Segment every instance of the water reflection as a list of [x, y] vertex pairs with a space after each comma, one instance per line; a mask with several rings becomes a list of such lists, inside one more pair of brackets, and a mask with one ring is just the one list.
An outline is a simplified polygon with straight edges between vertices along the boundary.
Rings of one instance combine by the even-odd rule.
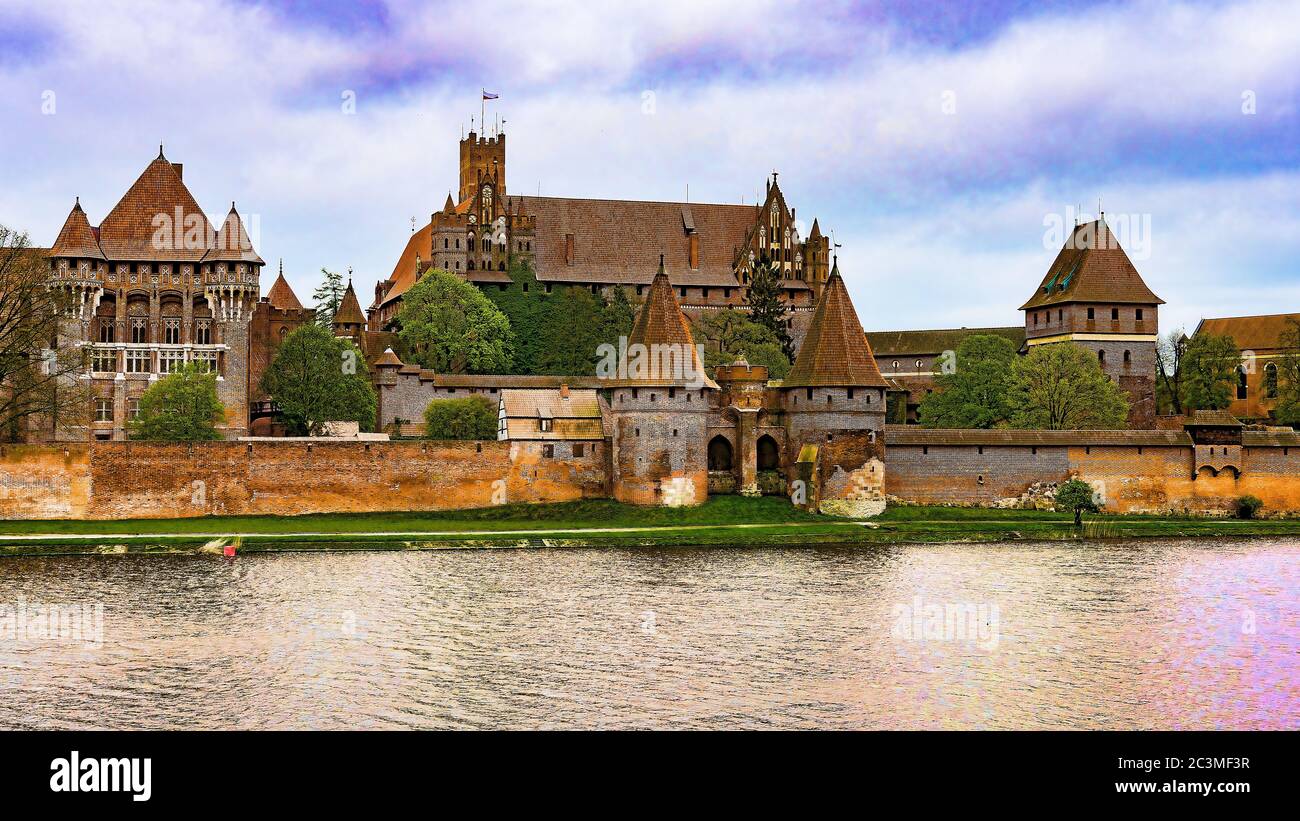
[[[1211, 728], [1300, 727], [1296, 673], [1300, 657], [1300, 547], [1293, 543], [1242, 541], [759, 550], [716, 549], [482, 551], [198, 557], [8, 559], [0, 562], [0, 602], [104, 603], [103, 646], [0, 636], [0, 726], [31, 728], [749, 727], [916, 728]], [[961, 633], [963, 613], [979, 618], [968, 637]]]

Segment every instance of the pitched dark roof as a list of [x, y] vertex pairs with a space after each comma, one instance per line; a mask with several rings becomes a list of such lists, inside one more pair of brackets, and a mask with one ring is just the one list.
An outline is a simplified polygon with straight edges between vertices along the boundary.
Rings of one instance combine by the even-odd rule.
[[284, 277], [282, 269], [268, 294], [268, 300], [272, 306], [282, 310], [302, 310], [303, 306]]
[[334, 318], [334, 325], [366, 325], [366, 319], [354, 290], [350, 279]]
[[[164, 260], [201, 261], [209, 249], [213, 238], [211, 225], [182, 180], [176, 166], [159, 153], [99, 225], [99, 246], [109, 260]], [[156, 217], [164, 218], [170, 229], [161, 244], [153, 240], [160, 229], [155, 222]]]
[[204, 257], [204, 262], [211, 261], [246, 262], [261, 265], [265, 263], [253, 248], [251, 241], [233, 202], [231, 208], [221, 226], [213, 245]]
[[[655, 276], [657, 254], [664, 253], [664, 269], [672, 286], [739, 287], [732, 269], [736, 250], [744, 246], [747, 235], [758, 219], [755, 205], [741, 205], [521, 196], [512, 198], [516, 212], [536, 217], [535, 268], [538, 281], [649, 284]], [[690, 227], [699, 240], [698, 268], [689, 267]], [[574, 234], [574, 262], [569, 264], [565, 261], [566, 234]]]
[[1124, 303], [1150, 305], [1164, 304], [1146, 285], [1104, 220], [1097, 220], [1076, 226], [1032, 297], [1022, 306], [1021, 310], [1072, 302]]
[[1226, 410], [1195, 410], [1190, 417], [1184, 422], [1187, 427], [1232, 427], [1239, 428], [1243, 427], [1243, 423]]
[[[718, 388], [707, 375], [692, 336], [689, 325], [676, 300], [662, 261], [651, 283], [650, 289], [628, 337], [629, 351], [632, 345], [644, 345], [647, 351], [653, 351], [655, 346], [673, 346], [682, 353], [688, 352], [691, 359], [692, 375], [702, 379], [707, 387]], [[646, 384], [663, 385], [684, 385], [694, 380], [686, 378], [685, 369], [680, 373], [659, 373], [659, 358], [652, 355], [650, 359], [651, 373], [643, 378], [638, 377], [636, 381]], [[628, 361], [629, 369], [634, 362]]]
[[104, 260], [105, 258], [98, 241], [85, 213], [80, 206], [78, 199], [74, 205], [51, 249], [50, 256], [57, 257], [71, 257]]
[[891, 355], [911, 356], [920, 355], [937, 355], [949, 350], [956, 350], [965, 338], [977, 335], [993, 335], [1006, 338], [1018, 348], [1024, 344], [1025, 328], [1021, 326], [895, 331], [873, 331], [866, 334], [870, 346], [876, 357], [887, 357]]
[[794, 364], [782, 383], [782, 387], [851, 386], [888, 388], [889, 384], [881, 375], [836, 264], [824, 288]]
[[412, 233], [389, 279], [391, 283], [380, 304], [396, 299], [417, 282], [423, 271], [416, 272], [417, 256], [420, 260], [420, 267], [426, 267], [430, 262], [432, 235], [432, 222]]
[[1257, 351], [1266, 350], [1276, 350], [1282, 347], [1281, 337], [1295, 327], [1295, 323], [1300, 323], [1300, 313], [1281, 314], [1202, 319], [1196, 330], [1195, 334], [1227, 335], [1231, 337], [1240, 349]]
[[1243, 430], [1242, 435], [1242, 445], [1250, 447], [1300, 447], [1300, 432], [1286, 429], [1270, 429], [1261, 431]]

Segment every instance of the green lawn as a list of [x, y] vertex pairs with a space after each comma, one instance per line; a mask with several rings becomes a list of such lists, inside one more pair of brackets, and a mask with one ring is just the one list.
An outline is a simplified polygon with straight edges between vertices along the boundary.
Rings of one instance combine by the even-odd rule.
[[[693, 508], [643, 508], [602, 500], [543, 505], [510, 505], [478, 510], [426, 513], [324, 514], [290, 517], [248, 516], [100, 521], [0, 521], [0, 555], [70, 552], [192, 552], [213, 538], [241, 536], [240, 550], [377, 549], [412, 549], [444, 547], [703, 545], [746, 546], [828, 544], [874, 544], [1143, 537], [1300, 536], [1300, 519], [1252, 521], [1162, 516], [1089, 516], [1082, 533], [1073, 527], [1070, 515], [1055, 512], [936, 507], [894, 507], [866, 523], [803, 512], [779, 497], [753, 499], [723, 495]], [[12, 538], [40, 534], [50, 540]]]

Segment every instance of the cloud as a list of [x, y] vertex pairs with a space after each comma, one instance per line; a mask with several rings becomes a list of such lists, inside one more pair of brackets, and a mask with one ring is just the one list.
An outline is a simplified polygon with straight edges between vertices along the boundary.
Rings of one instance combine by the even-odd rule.
[[[1295, 204], [1300, 88], [1300, 12], [1284, 2], [1047, 4], [1028, 16], [1015, 4], [974, 4], [961, 25], [936, 26], [932, 14], [905, 3], [635, 2], [608, 8], [587, 3], [475, 6], [397, 2], [366, 7], [214, 2], [102, 3], [92, 7], [53, 1], [7, 9], [35, 34], [0, 67], [0, 151], [23, 160], [0, 191], [0, 222], [29, 228], [37, 242], [51, 242], [77, 194], [95, 222], [107, 212], [164, 142], [201, 204], [220, 215], [232, 198], [261, 225], [257, 248], [268, 261], [282, 255], [299, 296], [310, 293], [319, 267], [355, 268], [361, 292], [388, 275], [410, 232], [410, 217], [424, 221], [456, 184], [456, 138], [476, 109], [481, 85], [503, 94], [496, 110], [509, 119], [508, 185], [516, 193], [679, 200], [749, 202], [773, 168], [801, 217], [835, 232], [863, 322], [876, 327], [1007, 324], [1055, 252], [1041, 244], [1043, 215], [1103, 195], [1110, 211], [1152, 214], [1154, 253], [1138, 267], [1167, 301], [1161, 325], [1222, 306], [1249, 313], [1294, 305]], [[56, 93], [57, 114], [40, 113], [44, 91]], [[1246, 92], [1253, 94], [1255, 114], [1242, 113]]]

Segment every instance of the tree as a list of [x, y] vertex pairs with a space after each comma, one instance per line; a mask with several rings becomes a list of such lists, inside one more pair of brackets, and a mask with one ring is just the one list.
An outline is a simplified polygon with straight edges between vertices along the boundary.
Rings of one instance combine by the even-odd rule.
[[328, 329], [332, 328], [335, 315], [340, 305], [345, 290], [342, 275], [322, 267], [321, 272], [324, 282], [315, 290], [314, 295], [317, 324]]
[[919, 406], [920, 421], [923, 426], [933, 428], [990, 428], [1008, 425], [1014, 411], [1012, 369], [1017, 357], [1016, 347], [1006, 338], [993, 335], [972, 335], [962, 340], [955, 352], [956, 359], [936, 377], [936, 390], [924, 397]]
[[632, 306], [625, 288], [621, 285], [617, 285], [612, 290], [603, 312], [603, 320], [602, 341], [618, 347], [619, 337], [628, 337], [635, 322], [636, 312]]
[[1076, 527], [1082, 527], [1082, 511], [1099, 512], [1099, 507], [1095, 501], [1095, 492], [1090, 484], [1082, 480], [1075, 478], [1064, 483], [1058, 488], [1055, 498], [1055, 507], [1058, 512], [1072, 512], [1074, 517], [1074, 523]]
[[369, 381], [363, 353], [348, 339], [333, 336], [329, 331], [317, 325], [303, 325], [285, 337], [262, 379], [261, 388], [275, 402], [288, 429], [293, 435], [320, 435], [326, 422], [355, 420], [363, 431], [373, 430], [377, 403], [374, 390]]
[[790, 360], [785, 354], [780, 341], [771, 330], [740, 311], [729, 308], [709, 313], [693, 324], [692, 330], [695, 343], [704, 345], [704, 364], [710, 375], [715, 375], [717, 366], [729, 364], [743, 358], [750, 364], [768, 367], [770, 378], [783, 380], [791, 366]]
[[1026, 429], [1119, 429], [1125, 425], [1129, 404], [1125, 393], [1103, 373], [1095, 355], [1086, 349], [1070, 344], [1046, 344], [1032, 347], [1030, 352], [1012, 363], [1012, 427]]
[[438, 440], [479, 440], [496, 439], [498, 431], [498, 407], [484, 396], [476, 395], [466, 398], [435, 400], [431, 401], [425, 411], [425, 438]]
[[415, 362], [438, 373], [508, 373], [513, 363], [514, 336], [508, 318], [476, 287], [450, 272], [433, 268], [405, 293], [398, 315], [399, 337], [405, 344]]
[[756, 263], [748, 286], [747, 301], [750, 319], [754, 322], [770, 330], [779, 343], [788, 361], [794, 361], [793, 344], [786, 327], [787, 307], [781, 296], [781, 288], [776, 266], [763, 259]]
[[1180, 364], [1182, 373], [1180, 379], [1183, 395], [1182, 404], [1184, 412], [1200, 409], [1225, 409], [1231, 403], [1237, 379], [1237, 369], [1241, 363], [1240, 351], [1231, 336], [1201, 333], [1194, 336], [1187, 342]]
[[1184, 405], [1185, 391], [1183, 384], [1184, 369], [1183, 363], [1189, 339], [1181, 328], [1169, 332], [1165, 337], [1157, 340], [1157, 405], [1160, 410], [1177, 415], [1185, 413]]
[[537, 280], [531, 264], [526, 257], [512, 256], [509, 265], [510, 285], [504, 290], [488, 291], [489, 300], [506, 316], [512, 331], [514, 343], [512, 362], [514, 374], [540, 374], [539, 363], [543, 350], [542, 333], [546, 318], [547, 298], [544, 288]]
[[0, 225], [0, 438], [16, 440], [27, 430], [38, 427], [53, 434], [68, 428], [87, 424], [91, 398], [88, 382], [78, 378], [87, 365], [82, 348], [69, 343], [60, 344], [60, 321], [68, 316], [69, 310], [82, 307], [72, 301], [69, 289], [51, 288], [49, 260], [45, 253], [31, 248], [27, 236]]
[[1290, 318], [1287, 328], [1279, 337], [1278, 346], [1283, 352], [1272, 364], [1277, 365], [1277, 403], [1272, 413], [1275, 422], [1294, 427], [1300, 426], [1300, 322]]
[[543, 298], [545, 309], [539, 333], [540, 348], [535, 364], [535, 373], [557, 375], [591, 375], [595, 373], [597, 348], [604, 341], [604, 303], [586, 288], [567, 286]]
[[140, 398], [139, 415], [130, 422], [130, 435], [132, 439], [148, 441], [206, 441], [222, 439], [222, 435], [216, 428], [216, 424], [224, 419], [224, 408], [218, 398], [216, 387], [216, 374], [200, 363], [188, 362], [180, 369], [169, 374], [150, 386]]

